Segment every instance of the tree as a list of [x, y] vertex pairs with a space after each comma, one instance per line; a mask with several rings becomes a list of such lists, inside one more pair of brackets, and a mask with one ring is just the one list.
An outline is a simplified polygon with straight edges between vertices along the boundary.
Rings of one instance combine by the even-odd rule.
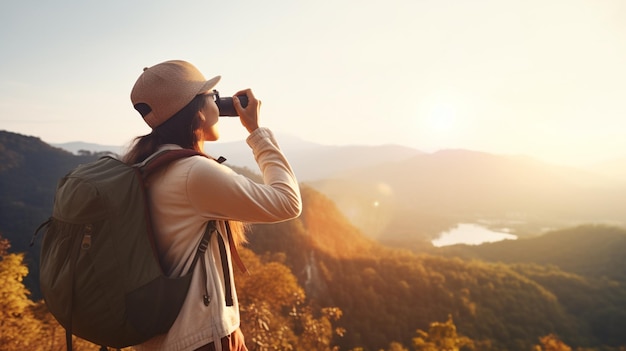
[[539, 338], [540, 344], [535, 346], [533, 351], [571, 351], [572, 349], [558, 338], [559, 337], [553, 334], [549, 334]]
[[0, 235], [0, 257], [1, 257], [5, 256], [8, 252], [8, 250], [10, 247], [9, 241], [7, 239], [3, 238], [1, 232]]
[[313, 350], [324, 351], [337, 350], [337, 347], [331, 347], [332, 340], [335, 334], [342, 337], [346, 331], [342, 328], [333, 329], [332, 323], [340, 319], [342, 315], [342, 311], [335, 307], [321, 309], [321, 316], [315, 319], [312, 307], [304, 305], [301, 301], [297, 301], [291, 311], [290, 316], [294, 324], [294, 329], [299, 338], [297, 350]]
[[341, 336], [343, 332], [342, 328], [333, 329], [332, 323], [338, 320], [342, 314], [340, 309], [333, 307], [323, 308], [318, 311], [305, 303], [306, 299], [305, 293], [288, 267], [278, 261], [263, 262], [249, 250], [243, 249], [239, 252], [252, 273], [248, 276], [239, 275], [236, 280], [241, 310], [242, 328], [246, 336], [246, 342], [251, 351], [292, 350], [316, 350], [323, 351], [337, 349], [330, 346], [335, 335]]
[[24, 254], [5, 254], [0, 257], [0, 349], [5, 351], [20, 350], [32, 350], [36, 348], [41, 328], [41, 324], [34, 316], [32, 312], [32, 308], [34, 304], [28, 297], [30, 293], [26, 288], [22, 282], [24, 277], [28, 274], [28, 269], [24, 263]]
[[404, 347], [401, 343], [395, 342], [391, 342], [388, 348], [387, 347], [387, 351], [409, 351], [408, 349]]
[[458, 351], [462, 349], [474, 350], [474, 344], [472, 340], [466, 337], [457, 335], [456, 327], [450, 314], [447, 321], [443, 323], [439, 322], [435, 322], [431, 323], [428, 332], [417, 330], [417, 337], [413, 338], [413, 345], [416, 351]]

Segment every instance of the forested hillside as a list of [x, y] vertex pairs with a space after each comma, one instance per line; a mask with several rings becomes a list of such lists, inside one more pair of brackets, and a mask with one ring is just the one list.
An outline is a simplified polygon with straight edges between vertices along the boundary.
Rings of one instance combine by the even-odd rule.
[[604, 278], [617, 281], [626, 281], [626, 261], [624, 253], [626, 249], [626, 230], [622, 227], [615, 227], [604, 225], [588, 224], [565, 229], [552, 231], [547, 235], [521, 239], [514, 241], [503, 241], [476, 246], [460, 245], [441, 248], [439, 252], [448, 256], [470, 258], [496, 262], [513, 263], [534, 263], [542, 265], [552, 265], [566, 271], [589, 277]]
[[[303, 183], [304, 211], [299, 219], [274, 225], [253, 225], [249, 237], [249, 250], [242, 250], [242, 256], [253, 274], [236, 277], [242, 305], [243, 327], [253, 350], [330, 350], [335, 345], [340, 350], [402, 350], [438, 350], [437, 327], [453, 334], [455, 350], [558, 350], [545, 345], [558, 342], [583, 350], [616, 350], [625, 345], [626, 305], [624, 242], [624, 229], [605, 226], [584, 226], [549, 233], [537, 238], [475, 247], [425, 248], [420, 252], [386, 247], [362, 234], [328, 197]], [[50, 147], [38, 139], [5, 132], [0, 133], [0, 176], [0, 233], [11, 245], [9, 251], [0, 237], [0, 272], [3, 322], [0, 333], [0, 349], [59, 349], [62, 344], [62, 333], [52, 322], [37, 294], [37, 248], [27, 252], [27, 244], [35, 227], [50, 214], [56, 180], [76, 164], [93, 159], [95, 155], [75, 156]], [[27, 329], [33, 331], [21, 334], [12, 332]], [[77, 350], [87, 350], [79, 342]]]
[[[533, 342], [543, 335], [556, 332], [567, 344], [589, 347], [605, 344], [616, 346], [626, 344], [626, 337], [616, 325], [626, 324], [626, 291], [623, 280], [602, 281], [561, 269], [553, 265], [527, 264], [509, 264], [472, 259], [462, 259], [433, 249], [428, 253], [418, 254], [383, 247], [361, 237], [354, 237], [355, 230], [324, 195], [305, 187], [303, 191], [305, 206], [301, 219], [277, 226], [256, 227], [250, 245], [258, 254], [284, 252], [287, 263], [298, 276], [300, 281], [321, 305], [333, 305], [342, 309], [344, 316], [338, 323], [348, 331], [338, 342], [344, 348], [366, 345], [382, 348], [392, 339], [409, 346], [416, 328], [424, 330], [431, 321], [444, 320], [448, 314], [452, 315], [459, 331], [482, 344], [481, 350], [529, 350]], [[561, 252], [584, 265], [580, 258], [595, 255], [586, 248], [561, 237], [561, 246], [551, 254], [559, 257]], [[621, 258], [602, 269], [610, 269], [615, 265], [622, 267], [626, 264], [626, 258]], [[610, 227], [602, 227], [588, 237], [604, 232], [624, 231]], [[550, 238], [559, 232], [546, 234], [545, 241]], [[350, 249], [341, 247], [345, 239]], [[602, 265], [591, 261], [598, 270]], [[519, 250], [525, 249], [523, 240]], [[515, 246], [516, 241], [506, 243]]]

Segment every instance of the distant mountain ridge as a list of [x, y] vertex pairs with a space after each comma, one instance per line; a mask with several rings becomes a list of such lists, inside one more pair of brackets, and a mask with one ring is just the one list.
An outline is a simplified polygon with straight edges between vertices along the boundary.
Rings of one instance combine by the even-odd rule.
[[[367, 146], [339, 146], [323, 145], [288, 136], [281, 135], [277, 137], [279, 145], [288, 158], [300, 182], [327, 178], [339, 172], [354, 168], [363, 167], [387, 161], [400, 161], [422, 153], [420, 151], [407, 147], [395, 145]], [[234, 142], [223, 142], [207, 143], [205, 151], [215, 157], [223, 156], [227, 159], [226, 163], [239, 167], [244, 167], [258, 172], [258, 167], [248, 146], [243, 140]], [[80, 142], [72, 142], [52, 145], [76, 154], [81, 150], [97, 152], [106, 151], [122, 154], [126, 149], [121, 146], [103, 145]]]
[[103, 145], [99, 144], [76, 141], [77, 142], [58, 143], [54, 143], [50, 145], [60, 148], [68, 151], [74, 154], [78, 154], [82, 151], [97, 152], [103, 152], [108, 151], [120, 155], [124, 152], [124, 146], [107, 145]]
[[[410, 147], [390, 144], [380, 145], [325, 145], [308, 141], [290, 135], [280, 134], [276, 137], [282, 149], [287, 155], [303, 181], [319, 180], [328, 177], [345, 170], [389, 162], [405, 160], [414, 156], [466, 151], [472, 154], [476, 151], [457, 149], [443, 149], [429, 154]], [[207, 152], [214, 156], [225, 156], [231, 164], [240, 167], [245, 167], [255, 170], [257, 166], [245, 141], [207, 143]], [[624, 157], [584, 167], [563, 167], [591, 173], [617, 181], [626, 182], [626, 155]], [[81, 150], [95, 152], [110, 151], [117, 154], [122, 154], [127, 146], [117, 145], [105, 145], [86, 142], [77, 141], [73, 142], [50, 144], [76, 154]], [[516, 156], [491, 154], [495, 156], [533, 160], [527, 156]], [[476, 153], [488, 154], [483, 152]]]

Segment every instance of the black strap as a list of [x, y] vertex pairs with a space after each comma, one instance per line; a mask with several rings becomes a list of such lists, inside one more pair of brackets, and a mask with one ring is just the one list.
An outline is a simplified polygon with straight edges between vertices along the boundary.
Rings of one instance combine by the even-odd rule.
[[209, 305], [211, 301], [211, 298], [208, 291], [208, 280], [206, 264], [205, 255], [201, 256], [201, 261], [202, 272], [204, 279], [204, 289], [203, 302], [205, 306]]
[[225, 246], [224, 241], [220, 234], [218, 237], [219, 250], [221, 258], [223, 276], [224, 278], [224, 286], [225, 292], [224, 290], [225, 296], [226, 306], [233, 306], [234, 304], [231, 283], [230, 269], [229, 265]]
[[52, 221], [52, 217], [50, 217], [44, 222], [39, 225], [33, 234], [29, 246], [31, 247], [33, 246], [37, 236], [40, 231], [41, 230], [45, 227], [47, 227]]
[[[74, 274], [72, 274], [72, 278], [70, 284], [70, 295], [68, 310], [69, 310], [69, 319], [67, 327], [65, 328], [66, 332], [66, 347], [67, 351], [72, 351], [72, 330], [74, 290], [75, 286]], [[75, 273], [75, 269], [80, 251], [82, 247], [82, 242], [83, 238], [74, 238], [79, 240], [74, 243], [76, 252], [74, 253], [73, 258], [70, 263], [70, 271]], [[83, 237], [88, 234], [91, 230], [91, 224], [85, 224], [83, 231]]]
[[67, 351], [72, 351], [72, 336], [71, 331], [70, 329], [66, 329], [66, 343]]
[[207, 249], [209, 245], [211, 235], [217, 230], [216, 226], [215, 221], [209, 221], [206, 226], [201, 240], [195, 255], [190, 269], [194, 268], [198, 260], [203, 256]]
[[197, 250], [191, 266], [190, 271], [193, 275], [194, 268], [197, 263], [198, 259], [202, 260], [201, 265], [203, 271], [204, 283], [204, 289], [203, 302], [207, 307], [210, 302], [210, 298], [208, 290], [208, 278], [206, 268], [205, 253], [209, 245], [212, 234], [217, 230], [216, 226], [215, 221], [208, 221], [203, 236]]

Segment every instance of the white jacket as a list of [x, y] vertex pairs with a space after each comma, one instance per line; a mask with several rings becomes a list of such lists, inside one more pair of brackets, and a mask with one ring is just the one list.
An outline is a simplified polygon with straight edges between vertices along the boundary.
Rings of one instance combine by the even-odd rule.
[[[149, 192], [154, 229], [159, 252], [168, 276], [180, 276], [188, 271], [208, 220], [217, 220], [218, 230], [228, 249], [228, 242], [224, 220], [235, 220], [252, 223], [266, 223], [284, 221], [299, 216], [302, 206], [298, 183], [292, 170], [269, 129], [259, 128], [248, 136], [247, 143], [251, 147], [262, 174], [264, 184], [259, 184], [208, 158], [196, 156], [176, 161], [150, 178]], [[239, 327], [240, 320], [238, 303], [233, 278], [230, 251], [226, 249], [230, 272], [233, 306], [226, 306], [224, 278], [218, 242], [218, 237], [214, 235], [205, 256], [210, 303], [207, 307], [203, 301], [205, 279], [202, 277], [202, 260], [196, 265], [189, 291], [179, 315], [168, 333], [155, 337], [140, 345], [134, 346], [138, 350], [170, 350], [174, 351], [193, 350], [232, 333]], [[175, 148], [179, 146], [168, 145], [164, 148]]]

